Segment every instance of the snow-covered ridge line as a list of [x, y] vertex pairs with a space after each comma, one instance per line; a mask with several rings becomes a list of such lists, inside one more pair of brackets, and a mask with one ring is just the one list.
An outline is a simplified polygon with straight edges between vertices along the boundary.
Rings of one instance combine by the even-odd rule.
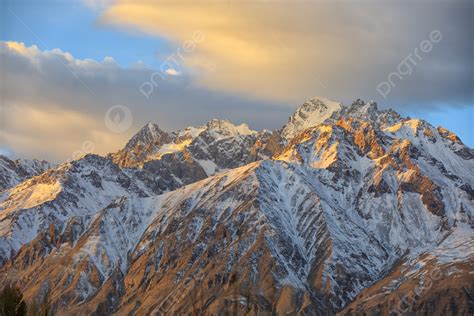
[[12, 160], [5, 156], [0, 155], [0, 192], [16, 185], [27, 179], [40, 174], [54, 166], [47, 161], [34, 159], [33, 160], [23, 159]]

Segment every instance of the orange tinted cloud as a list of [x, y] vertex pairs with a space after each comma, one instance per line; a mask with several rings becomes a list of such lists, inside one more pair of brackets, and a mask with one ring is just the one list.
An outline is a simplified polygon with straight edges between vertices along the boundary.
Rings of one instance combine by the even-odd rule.
[[[436, 2], [426, 11], [426, 4], [394, 1], [272, 1], [179, 1], [117, 0], [104, 10], [101, 20], [106, 24], [140, 31], [171, 40], [178, 48], [197, 31], [203, 32], [205, 38], [192, 53], [185, 55], [182, 61], [186, 66], [199, 72], [199, 77], [195, 84], [208, 88], [239, 93], [255, 98], [286, 102], [299, 102], [313, 95], [324, 95], [334, 99], [379, 98], [375, 87], [435, 28], [445, 33], [450, 42], [441, 42], [418, 68], [418, 74], [400, 84], [397, 96], [414, 96], [420, 100], [427, 93], [413, 90], [415, 81], [419, 91], [421, 86], [427, 89], [434, 84], [444, 85], [440, 82], [431, 83], [425, 78], [436, 78], [436, 65], [445, 64], [452, 79], [466, 79], [468, 73], [457, 66], [466, 62], [465, 41], [469, 39], [463, 25], [469, 17], [463, 13], [463, 5], [451, 5], [447, 2]], [[452, 65], [453, 58], [446, 58], [449, 54], [456, 55], [457, 65]]]
[[37, 157], [50, 160], [54, 162], [62, 162], [89, 153], [107, 154], [118, 149], [123, 145], [124, 137], [107, 131], [103, 126], [103, 122], [94, 117], [83, 113], [53, 105], [39, 107], [30, 104], [10, 106], [3, 111], [5, 124], [0, 131], [0, 137], [4, 146], [14, 149], [16, 154], [29, 157], [32, 152]]

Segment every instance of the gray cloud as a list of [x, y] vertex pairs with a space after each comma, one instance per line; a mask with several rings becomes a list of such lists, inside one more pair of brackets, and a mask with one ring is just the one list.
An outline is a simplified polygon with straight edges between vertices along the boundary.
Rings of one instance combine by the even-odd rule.
[[[227, 118], [236, 123], [247, 122], [255, 129], [281, 127], [296, 106], [312, 96], [321, 95], [347, 104], [356, 98], [375, 99], [382, 107], [391, 106], [405, 111], [411, 107], [432, 111], [438, 106], [474, 106], [473, 93], [472, 31], [474, 22], [472, 1], [446, 1], [422, 2], [395, 1], [331, 2], [327, 1], [286, 3], [270, 1], [244, 4], [228, 2], [224, 5], [203, 6], [202, 2], [188, 8], [185, 2], [176, 8], [166, 4], [167, 19], [154, 19], [162, 8], [155, 2], [144, 1], [142, 10], [132, 11], [120, 1], [105, 9], [101, 25], [116, 24], [170, 39], [179, 48], [195, 29], [204, 32], [206, 39], [185, 59], [179, 76], [154, 76], [158, 84], [148, 99], [138, 89], [144, 82], [149, 81], [155, 70], [140, 65], [125, 69], [109, 58], [103, 61], [79, 60], [61, 50], [45, 51], [15, 43], [0, 43], [2, 123], [0, 152], [7, 149], [21, 156], [45, 158], [55, 161], [67, 159], [82, 148], [84, 141], [94, 141], [96, 152], [103, 153], [119, 149], [134, 132], [148, 121], [155, 121], [168, 131], [191, 125], [201, 124], [212, 118]], [[385, 100], [377, 93], [376, 86], [387, 77], [434, 30], [439, 30], [443, 36], [413, 69], [413, 73], [396, 82]], [[104, 115], [110, 107], [119, 103], [130, 108], [133, 116], [133, 125], [123, 134], [112, 133], [104, 124]], [[206, 67], [210, 63], [217, 66], [211, 71]], [[195, 18], [191, 20], [183, 19], [188, 13]], [[213, 21], [219, 21], [222, 27], [216, 27]], [[128, 18], [124, 20], [123, 5]]]
[[207, 37], [186, 61], [187, 66], [199, 69], [201, 63], [211, 61], [218, 65], [218, 71], [200, 73], [199, 83], [208, 88], [234, 92], [263, 99], [297, 103], [311, 95], [321, 95], [347, 102], [359, 97], [367, 99], [382, 99], [376, 88], [381, 81], [387, 80], [387, 76], [435, 30], [439, 30], [443, 36], [441, 41], [434, 44], [429, 53], [423, 53], [412, 74], [397, 82], [385, 99], [381, 100], [381, 104], [431, 106], [435, 104], [472, 105], [473, 76], [472, 61], [473, 43], [472, 39], [474, 2], [470, 1], [338, 1], [232, 1], [218, 2], [198, 1], [186, 2], [117, 0], [106, 10], [101, 20], [105, 24], [124, 26], [173, 40], [178, 47], [195, 30], [201, 30]]
[[[163, 129], [171, 131], [191, 125], [202, 124], [213, 118], [227, 118], [237, 123], [248, 122], [255, 130], [267, 127], [280, 127], [292, 110], [283, 104], [253, 100], [225, 93], [214, 92], [194, 86], [190, 77], [154, 75], [156, 86], [148, 99], [139, 90], [140, 86], [151, 78], [156, 71], [140, 66], [129, 68], [122, 68], [109, 58], [101, 62], [90, 60], [78, 60], [69, 54], [59, 50], [41, 51], [35, 47], [25, 47], [22, 43], [10, 42], [0, 42], [0, 59], [2, 63], [2, 128], [0, 132], [4, 146], [20, 156], [37, 157], [60, 161], [70, 158], [72, 154], [81, 148], [84, 141], [94, 141], [96, 152], [106, 153], [121, 147], [133, 133], [148, 121], [157, 122]], [[129, 130], [121, 134], [116, 134], [106, 128], [104, 121], [104, 116], [108, 109], [117, 104], [125, 105], [132, 111], [133, 123]]]

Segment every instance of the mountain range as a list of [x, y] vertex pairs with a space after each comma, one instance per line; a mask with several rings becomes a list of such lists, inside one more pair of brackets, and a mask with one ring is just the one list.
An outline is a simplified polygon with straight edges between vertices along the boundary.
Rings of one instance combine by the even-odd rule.
[[350, 315], [474, 315], [474, 152], [453, 133], [422, 120], [403, 117], [392, 110], [378, 110], [376, 102], [357, 100], [348, 106], [323, 98], [312, 98], [300, 106], [281, 129], [255, 131], [245, 124], [236, 125], [226, 120], [212, 120], [204, 125], [167, 133], [154, 123], [148, 123], [131, 138], [124, 148], [104, 156], [89, 154], [79, 159], [58, 165], [37, 161], [0, 159], [0, 285], [17, 284], [28, 301], [42, 301], [46, 296], [57, 315], [171, 315], [175, 314]]

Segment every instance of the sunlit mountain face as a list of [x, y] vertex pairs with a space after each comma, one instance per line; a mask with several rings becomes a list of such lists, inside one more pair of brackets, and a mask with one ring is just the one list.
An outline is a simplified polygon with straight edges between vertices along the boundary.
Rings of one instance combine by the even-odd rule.
[[248, 1], [244, 2], [99, 1], [1, 2], [0, 59], [1, 63], [0, 168], [0, 315], [474, 315], [474, 175], [472, 69], [472, 3], [465, 1], [425, 3], [402, 3], [393, 1], [331, 2]]

